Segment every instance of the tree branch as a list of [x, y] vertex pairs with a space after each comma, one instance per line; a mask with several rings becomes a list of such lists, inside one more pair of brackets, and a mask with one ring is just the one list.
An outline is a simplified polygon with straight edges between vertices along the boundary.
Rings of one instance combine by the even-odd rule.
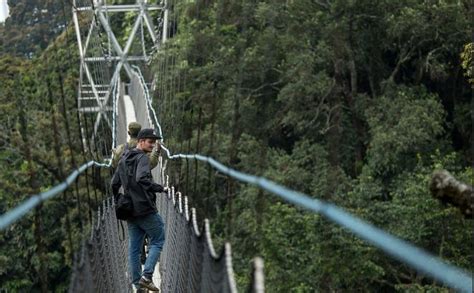
[[318, 5], [326, 9], [326, 10], [330, 10], [330, 3], [326, 0], [327, 1], [319, 0], [315, 0], [314, 2]]
[[448, 171], [444, 170], [440, 170], [433, 173], [430, 185], [430, 190], [433, 196], [438, 199], [444, 203], [449, 203], [459, 208], [462, 214], [467, 218], [472, 218], [473, 214], [474, 206], [474, 190], [473, 186], [466, 184], [455, 179]]

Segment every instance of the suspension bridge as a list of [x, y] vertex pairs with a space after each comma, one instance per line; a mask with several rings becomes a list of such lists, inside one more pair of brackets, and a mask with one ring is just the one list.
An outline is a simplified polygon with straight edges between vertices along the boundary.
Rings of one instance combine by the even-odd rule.
[[[166, 225], [166, 241], [157, 270], [155, 283], [160, 284], [161, 292], [238, 292], [233, 268], [231, 244], [226, 242], [219, 252], [213, 245], [209, 219], [205, 219], [203, 229], [199, 228], [196, 210], [188, 205], [188, 197], [174, 187], [167, 173], [167, 167], [175, 161], [184, 160], [194, 160], [208, 165], [220, 172], [241, 182], [254, 185], [269, 192], [291, 204], [323, 216], [416, 270], [451, 288], [464, 292], [472, 292], [472, 274], [449, 264], [425, 251], [386, 232], [356, 217], [336, 206], [282, 186], [265, 178], [243, 173], [228, 167], [213, 158], [198, 154], [176, 154], [166, 145], [167, 129], [161, 126], [160, 122], [152, 96], [161, 87], [164, 77], [153, 74], [149, 67], [150, 61], [176, 32], [178, 18], [174, 10], [177, 4], [176, 0], [163, 1], [154, 5], [144, 0], [139, 0], [132, 4], [113, 5], [101, 0], [91, 1], [75, 0], [73, 4], [73, 18], [80, 59], [79, 85], [77, 104], [83, 149], [93, 155], [93, 159], [76, 168], [63, 182], [44, 192], [33, 195], [24, 202], [0, 216], [0, 230], [5, 230], [40, 205], [66, 191], [90, 170], [96, 173], [104, 188], [103, 200], [92, 217], [90, 231], [84, 231], [83, 240], [76, 254], [72, 270], [69, 292], [132, 292], [127, 267], [127, 231], [115, 217], [114, 204], [108, 184], [110, 177], [100, 175], [102, 170], [111, 169], [111, 149], [127, 141], [127, 124], [132, 121], [137, 121], [145, 128], [152, 128], [161, 134], [162, 155], [156, 168], [152, 170], [155, 181], [168, 187], [168, 194], [157, 197], [157, 208]], [[264, 292], [264, 269], [263, 260], [257, 257], [252, 261], [252, 274], [248, 292]], [[110, 20], [118, 15], [119, 19], [128, 19], [131, 28], [126, 33], [117, 31]]]

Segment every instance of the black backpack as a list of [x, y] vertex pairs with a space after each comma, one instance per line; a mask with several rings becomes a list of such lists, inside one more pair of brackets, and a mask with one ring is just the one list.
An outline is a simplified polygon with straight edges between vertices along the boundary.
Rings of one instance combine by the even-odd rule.
[[133, 215], [133, 202], [129, 194], [125, 193], [125, 194], [120, 193], [116, 196], [115, 201], [115, 206], [116, 218], [120, 220], [126, 220], [130, 219]]
[[[121, 160], [118, 167], [123, 169], [118, 172], [124, 172], [125, 176], [122, 176], [127, 180], [121, 184], [124, 186], [124, 193], [118, 193], [115, 199], [115, 208], [116, 218], [120, 220], [127, 220], [133, 217], [133, 201], [130, 194], [128, 187], [130, 178], [135, 175], [135, 167], [130, 171], [128, 167], [125, 162]], [[126, 146], [128, 150], [128, 143]]]

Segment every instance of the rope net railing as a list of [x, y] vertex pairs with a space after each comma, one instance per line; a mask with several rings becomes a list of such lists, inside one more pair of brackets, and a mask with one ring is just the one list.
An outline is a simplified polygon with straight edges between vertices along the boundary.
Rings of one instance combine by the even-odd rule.
[[126, 231], [119, 226], [115, 214], [114, 204], [112, 196], [103, 201], [102, 207], [98, 211], [91, 229], [90, 237], [83, 241], [73, 267], [71, 280], [69, 288], [69, 292], [131, 292], [131, 287], [128, 275], [127, 254], [127, 243], [125, 235]]

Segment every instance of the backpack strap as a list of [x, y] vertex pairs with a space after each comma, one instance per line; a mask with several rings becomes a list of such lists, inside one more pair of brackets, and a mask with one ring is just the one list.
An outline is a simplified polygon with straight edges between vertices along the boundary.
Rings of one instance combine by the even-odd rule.
[[[140, 158], [146, 154], [140, 154], [137, 159], [132, 166], [127, 165], [127, 163], [123, 160], [121, 160], [122, 168], [126, 182], [124, 185], [124, 189], [128, 194], [129, 192], [129, 186], [130, 180], [135, 180], [134, 177], [135, 177], [137, 165]], [[126, 147], [128, 147], [128, 143], [127, 142]]]

